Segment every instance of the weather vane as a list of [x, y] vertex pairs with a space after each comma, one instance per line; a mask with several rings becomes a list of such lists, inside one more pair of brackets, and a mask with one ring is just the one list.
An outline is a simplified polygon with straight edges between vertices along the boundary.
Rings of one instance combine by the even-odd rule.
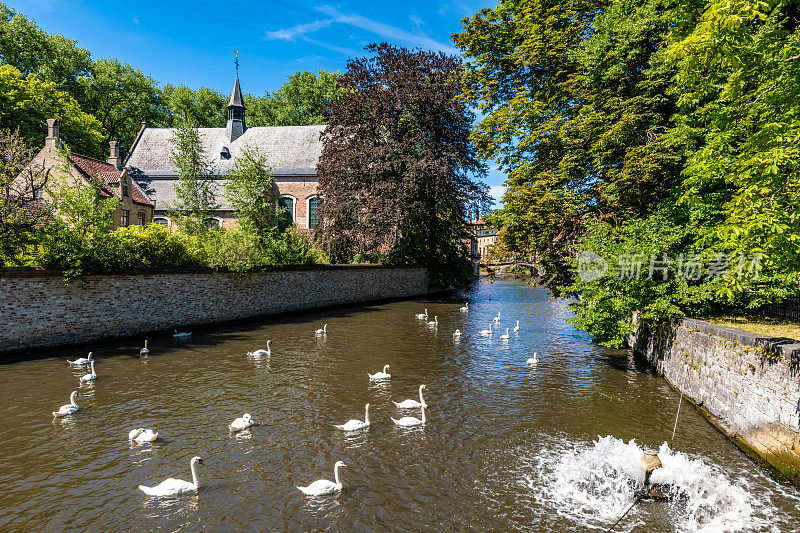
[[238, 54], [239, 54], [238, 50], [234, 50], [234, 51], [236, 55], [235, 60], [236, 70], [236, 74], [238, 78], [239, 63], [238, 58]]

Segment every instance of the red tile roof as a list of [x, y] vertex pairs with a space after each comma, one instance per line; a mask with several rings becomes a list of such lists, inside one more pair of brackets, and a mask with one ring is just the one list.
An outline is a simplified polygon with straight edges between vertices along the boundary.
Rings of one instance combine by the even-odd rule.
[[[99, 184], [101, 188], [101, 194], [105, 197], [119, 197], [115, 191], [116, 187], [111, 185], [119, 182], [122, 172], [113, 165], [106, 162], [78, 154], [70, 154], [70, 160], [86, 179], [90, 181], [99, 179]], [[144, 205], [152, 206], [152, 203], [138, 186], [131, 180], [133, 186], [130, 190], [131, 198], [134, 202]]]

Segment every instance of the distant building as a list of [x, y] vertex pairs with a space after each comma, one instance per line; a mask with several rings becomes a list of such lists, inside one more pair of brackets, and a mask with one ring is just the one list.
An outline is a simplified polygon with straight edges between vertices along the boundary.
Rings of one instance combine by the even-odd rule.
[[[216, 181], [216, 202], [220, 207], [207, 222], [209, 226], [227, 228], [235, 224], [236, 214], [225, 198], [222, 188], [226, 173], [246, 145], [255, 148], [264, 154], [275, 177], [277, 205], [289, 222], [304, 230], [314, 227], [320, 200], [317, 194], [317, 176], [316, 169], [322, 149], [320, 135], [326, 126], [246, 127], [246, 111], [237, 74], [229, 104], [227, 125], [223, 128], [198, 128], [204, 159], [211, 162], [210, 177]], [[170, 211], [176, 204], [175, 186], [178, 179], [177, 169], [172, 162], [174, 128], [149, 128], [143, 125], [131, 147], [124, 167], [155, 204], [154, 222], [171, 226]]]
[[[126, 170], [118, 168], [119, 159], [119, 147], [117, 141], [111, 141], [109, 159], [103, 161], [78, 154], [72, 153], [66, 166], [61, 154], [59, 143], [59, 121], [55, 119], [47, 119], [48, 132], [44, 146], [30, 164], [51, 169], [50, 180], [65, 179], [67, 185], [85, 182], [93, 182], [97, 184], [102, 198], [117, 201], [117, 206], [113, 214], [114, 224], [118, 227], [125, 227], [133, 224], [144, 225], [153, 222], [153, 204], [144, 192], [131, 178]], [[36, 191], [36, 198], [31, 204], [30, 214], [38, 219], [50, 216], [46, 210], [48, 190]]]
[[481, 218], [476, 221], [471, 223], [476, 241], [476, 260], [486, 260], [492, 248], [497, 241], [497, 233], [496, 229], [490, 226]]

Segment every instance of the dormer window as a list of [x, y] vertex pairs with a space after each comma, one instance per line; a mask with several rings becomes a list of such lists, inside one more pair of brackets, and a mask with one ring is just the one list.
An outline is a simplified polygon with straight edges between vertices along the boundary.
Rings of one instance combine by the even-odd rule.
[[220, 150], [220, 157], [223, 159], [229, 159], [231, 158], [231, 154], [228, 148], [229, 147], [223, 146]]
[[123, 197], [125, 197], [129, 196], [129, 187], [127, 183], [123, 182], [121, 185], [121, 193]]

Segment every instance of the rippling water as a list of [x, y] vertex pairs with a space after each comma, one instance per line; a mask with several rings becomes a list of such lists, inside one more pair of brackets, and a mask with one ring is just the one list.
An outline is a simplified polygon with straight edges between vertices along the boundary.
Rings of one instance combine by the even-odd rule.
[[[550, 299], [544, 290], [511, 281], [482, 282], [466, 295], [471, 311], [460, 313], [461, 299], [428, 299], [322, 311], [195, 333], [189, 341], [150, 338], [151, 356], [140, 360], [137, 344], [117, 342], [93, 346], [99, 380], [80, 389], [77, 380], [87, 370], [70, 368], [65, 361], [86, 353], [50, 351], [40, 360], [0, 365], [0, 488], [0, 530], [302, 530], [395, 531], [444, 530], [545, 531], [607, 529], [633, 501], [631, 460], [643, 446], [657, 449], [670, 438], [679, 397], [661, 379], [636, 364], [626, 351], [600, 349], [562, 320], [569, 315], [564, 301]], [[617, 531], [794, 531], [800, 521], [799, 492], [772, 479], [701, 418], [689, 405], [684, 403], [675, 440], [661, 452], [671, 466], [665, 475], [689, 495], [682, 503], [641, 503], [619, 525]], [[206, 459], [199, 471], [202, 487], [198, 494], [170, 499], [150, 499], [137, 489], [138, 484], [153, 485], [170, 476], [190, 480], [189, 459], [196, 454]], [[429, 424], [423, 429], [395, 428], [389, 417], [400, 414], [391, 402], [415, 397], [420, 383], [428, 384]], [[339, 459], [349, 464], [342, 472], [345, 489], [340, 495], [308, 499], [293, 487], [322, 478], [333, 479], [332, 465]], [[499, 310], [503, 330], [519, 319], [522, 330], [508, 341], [478, 336]], [[363, 432], [346, 434], [332, 427], [362, 415], [370, 401], [372, 426]], [[162, 437], [155, 444], [129, 445], [126, 434], [135, 427], [154, 427]], [[230, 435], [226, 424], [248, 411], [258, 424], [245, 434]], [[79, 413], [56, 421], [51, 415], [77, 388]], [[439, 329], [431, 330], [412, 317], [425, 308], [439, 319]], [[391, 382], [370, 384], [366, 374], [380, 369], [390, 363]], [[272, 338], [271, 357], [249, 358], [247, 352], [263, 347]], [[531, 370], [523, 362], [536, 351], [540, 363]], [[313, 336], [327, 322], [327, 338]], [[456, 327], [463, 331], [459, 343], [451, 336]]]

